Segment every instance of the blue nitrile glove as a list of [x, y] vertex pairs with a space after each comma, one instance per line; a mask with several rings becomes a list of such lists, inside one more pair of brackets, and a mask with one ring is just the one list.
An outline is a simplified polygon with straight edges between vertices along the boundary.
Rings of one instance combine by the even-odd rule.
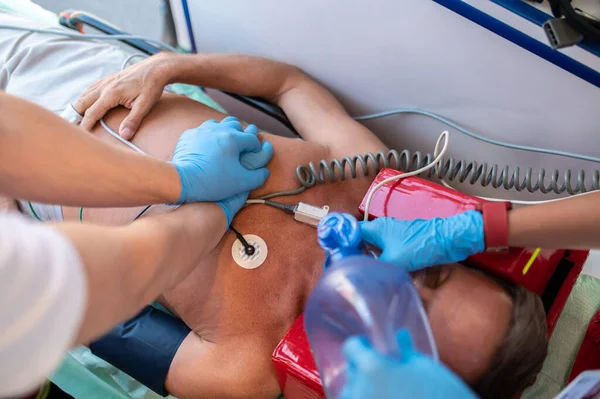
[[407, 330], [400, 330], [397, 334], [397, 340], [399, 345], [400, 359], [385, 356], [374, 350], [364, 337], [351, 337], [345, 342], [343, 350], [348, 363], [345, 371], [346, 375], [346, 383], [340, 395], [340, 399], [409, 399], [476, 399], [477, 395], [457, 376], [442, 364], [436, 362], [431, 358], [416, 351], [413, 345], [411, 336]]
[[[273, 148], [271, 143], [265, 140], [262, 144], [261, 150], [254, 152], [246, 152], [242, 154], [240, 161], [242, 165], [248, 169], [257, 169], [263, 167], [268, 163], [271, 158], [273, 154]], [[256, 136], [258, 132], [258, 128], [254, 125], [249, 125], [243, 132], [252, 134]]]
[[203, 201], [216, 201], [224, 212], [229, 226], [234, 215], [243, 207], [251, 190], [264, 184], [270, 173], [265, 167], [273, 155], [273, 146], [267, 141], [261, 145], [257, 137], [258, 130], [255, 125], [250, 125], [244, 130], [237, 118], [230, 116], [225, 118], [219, 123], [213, 120], [206, 121], [200, 127], [184, 132], [178, 141], [172, 161], [176, 167], [182, 182], [182, 190], [177, 203]]
[[405, 268], [407, 272], [419, 270], [427, 267], [461, 261], [472, 255], [484, 251], [485, 247], [484, 240], [483, 219], [481, 213], [474, 211], [468, 211], [462, 214], [446, 218], [437, 218], [429, 220], [417, 220], [407, 221], [390, 218], [379, 218], [369, 222], [361, 222], [361, 234], [364, 241], [378, 247], [383, 251], [380, 257], [381, 260], [392, 263]]
[[[264, 167], [269, 161], [273, 154], [273, 147], [269, 141], [263, 142], [260, 150], [255, 152], [245, 152], [240, 155], [240, 163], [247, 169], [258, 169]], [[248, 198], [249, 192], [245, 192], [224, 200], [218, 201], [217, 203], [225, 213], [228, 225], [230, 224], [233, 217], [244, 205]], [[233, 128], [241, 132], [252, 134], [256, 136], [258, 133], [258, 128], [252, 124], [248, 125], [245, 131], [237, 118], [232, 116], [228, 116], [221, 121], [221, 125], [225, 125]]]
[[[253, 127], [248, 128], [249, 132], [244, 132], [236, 118], [228, 117], [220, 123], [213, 120], [207, 121], [197, 128], [185, 131], [178, 141], [172, 161], [180, 176], [182, 184], [182, 190], [177, 203], [204, 201], [217, 201], [229, 198], [261, 186], [269, 175], [269, 171], [264, 167], [272, 155], [272, 146], [266, 145], [262, 146], [254, 133], [257, 129]], [[242, 163], [242, 159], [245, 155], [250, 156], [250, 161]]]
[[[261, 147], [258, 151], [241, 153], [240, 162], [246, 169], [258, 169], [264, 167], [270, 160], [273, 154], [273, 148], [271, 143], [267, 141], [263, 142]], [[224, 126], [233, 128], [240, 132], [249, 133], [255, 136], [258, 134], [258, 129], [255, 125], [251, 124], [244, 130], [242, 125], [236, 117], [232, 116], [227, 116], [219, 123]]]

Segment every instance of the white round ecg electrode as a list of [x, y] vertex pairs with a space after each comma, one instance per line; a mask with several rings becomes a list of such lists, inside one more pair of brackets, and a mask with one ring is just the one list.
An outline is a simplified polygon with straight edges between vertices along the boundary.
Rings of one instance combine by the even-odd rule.
[[251, 234], [242, 236], [248, 243], [254, 247], [255, 253], [250, 256], [246, 254], [245, 249], [239, 239], [236, 239], [232, 247], [232, 256], [235, 262], [241, 267], [247, 269], [254, 269], [262, 265], [266, 259], [268, 254], [268, 249], [266, 243], [261, 237]]

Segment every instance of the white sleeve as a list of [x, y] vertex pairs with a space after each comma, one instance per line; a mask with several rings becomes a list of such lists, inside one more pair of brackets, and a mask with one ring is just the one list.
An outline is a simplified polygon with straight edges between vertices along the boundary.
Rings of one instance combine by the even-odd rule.
[[0, 397], [23, 395], [31, 392], [58, 366], [63, 356], [73, 343], [84, 314], [87, 289], [85, 274], [82, 262], [77, 251], [68, 239], [52, 228], [29, 221], [17, 214], [0, 214]]

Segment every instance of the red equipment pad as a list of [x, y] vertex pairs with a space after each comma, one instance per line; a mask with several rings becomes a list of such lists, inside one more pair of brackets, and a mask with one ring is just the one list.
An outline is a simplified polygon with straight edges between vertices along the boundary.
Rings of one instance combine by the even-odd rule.
[[[416, 177], [408, 177], [399, 181], [390, 183], [382, 187], [374, 194], [369, 211], [369, 218], [374, 218], [387, 216], [405, 220], [422, 219], [429, 219], [437, 217], [449, 217], [466, 211], [475, 209], [476, 205], [486, 201], [477, 198]], [[483, 253], [469, 258], [466, 263], [497, 275], [502, 278], [524, 286], [540, 296], [564, 255], [565, 250], [527, 249], [511, 248], [508, 253]], [[401, 172], [390, 169], [383, 169], [378, 175], [372, 184], [370, 189], [387, 178], [400, 175]], [[365, 198], [359, 206], [359, 211], [364, 214]]]
[[571, 371], [569, 382], [576, 378], [581, 373], [587, 370], [600, 369], [600, 309], [591, 320], [579, 351]]
[[304, 315], [302, 314], [294, 323], [288, 332], [284, 337], [273, 353], [272, 359], [282, 394], [288, 399], [325, 399], [325, 395], [323, 389], [320, 377], [308, 340], [304, 327]]

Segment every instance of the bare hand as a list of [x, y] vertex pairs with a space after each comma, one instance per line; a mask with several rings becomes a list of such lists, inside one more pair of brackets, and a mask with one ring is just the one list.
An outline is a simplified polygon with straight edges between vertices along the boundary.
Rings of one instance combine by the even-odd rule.
[[74, 105], [77, 112], [84, 116], [80, 126], [88, 131], [111, 109], [121, 105], [131, 110], [129, 114], [123, 121], [119, 129], [119, 134], [124, 138], [129, 140], [133, 137], [142, 121], [160, 97], [164, 88], [169, 82], [168, 65], [171, 55], [167, 53], [162, 53], [151, 57], [122, 71], [109, 76], [91, 85], [80, 97]]

